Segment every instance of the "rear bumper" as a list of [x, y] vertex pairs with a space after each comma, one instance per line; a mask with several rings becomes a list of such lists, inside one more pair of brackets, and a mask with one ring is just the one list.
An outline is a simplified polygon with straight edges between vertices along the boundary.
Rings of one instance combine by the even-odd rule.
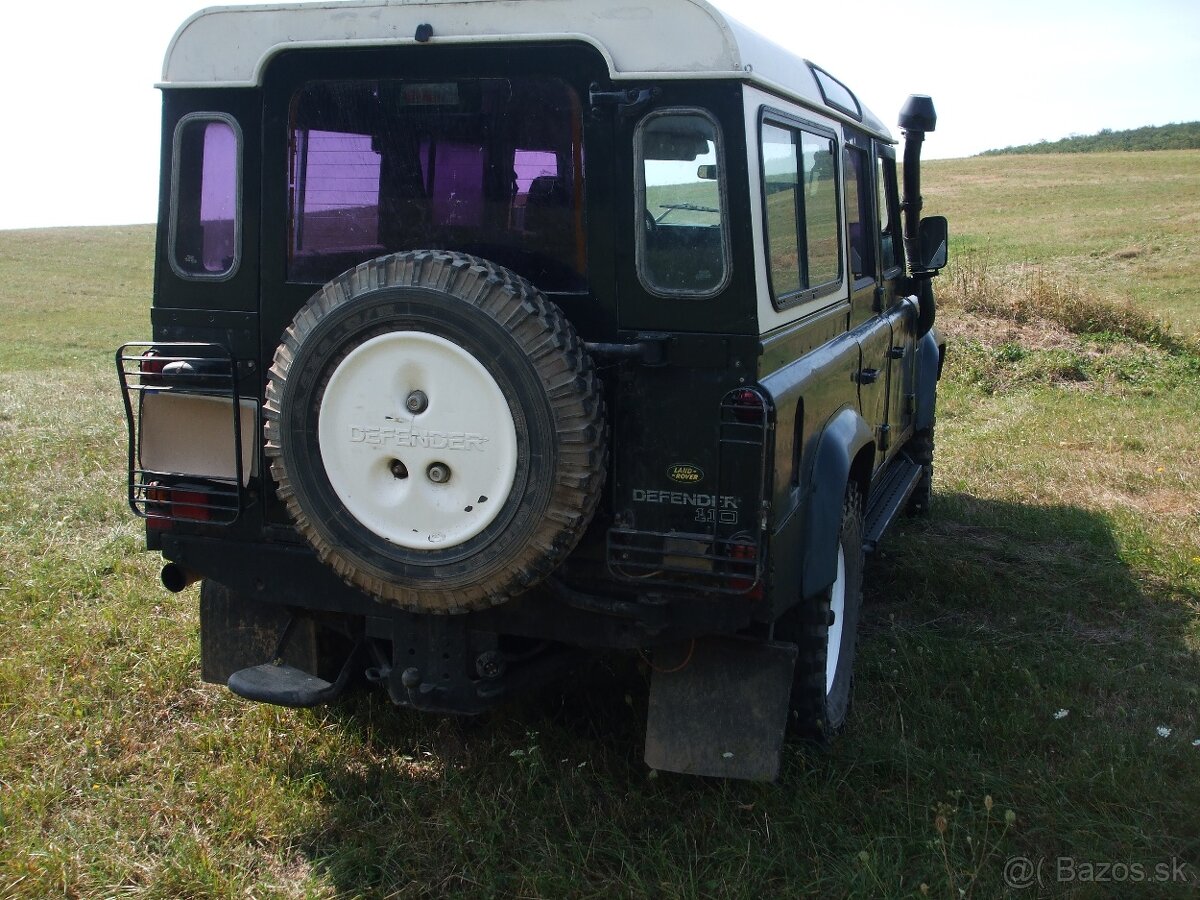
[[[735, 596], [713, 596], [658, 593], [621, 593], [620, 587], [581, 590], [550, 580], [494, 608], [452, 616], [476, 630], [547, 640], [580, 647], [622, 649], [651, 648], [702, 635], [733, 634], [746, 628], [757, 617], [761, 601]], [[188, 571], [221, 583], [235, 593], [257, 601], [319, 613], [386, 619], [409, 614], [380, 602], [345, 583], [317, 558], [306, 545], [280, 542], [255, 542], [164, 531], [155, 533], [155, 544], [166, 559]]]

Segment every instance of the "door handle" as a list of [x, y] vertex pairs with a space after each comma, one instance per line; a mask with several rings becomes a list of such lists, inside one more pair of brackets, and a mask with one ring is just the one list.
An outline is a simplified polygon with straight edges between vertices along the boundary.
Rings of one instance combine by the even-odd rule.
[[859, 370], [854, 379], [859, 385], [872, 384], [879, 380], [881, 373], [880, 369], [874, 368], [867, 368]]

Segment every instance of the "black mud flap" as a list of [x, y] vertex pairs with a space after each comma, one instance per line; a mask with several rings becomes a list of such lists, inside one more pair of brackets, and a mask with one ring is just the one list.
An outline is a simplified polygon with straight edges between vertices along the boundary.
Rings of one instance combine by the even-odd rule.
[[[651, 768], [687, 774], [772, 782], [779, 774], [789, 707], [789, 699], [798, 650], [794, 644], [726, 638], [697, 638], [688, 658], [690, 642], [656, 652], [650, 692], [645, 757]], [[669, 668], [686, 659], [686, 664], [676, 670]]]

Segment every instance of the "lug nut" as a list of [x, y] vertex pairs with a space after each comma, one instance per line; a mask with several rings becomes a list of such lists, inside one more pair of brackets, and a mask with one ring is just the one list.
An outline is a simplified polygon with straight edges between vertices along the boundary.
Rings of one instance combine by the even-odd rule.
[[418, 390], [414, 390], [408, 396], [405, 403], [406, 409], [413, 414], [419, 414], [425, 411], [428, 406], [428, 396], [422, 391]]
[[435, 483], [440, 484], [447, 482], [451, 477], [451, 473], [449, 467], [443, 463], [436, 462], [429, 465], [427, 472], [427, 476], [429, 480]]

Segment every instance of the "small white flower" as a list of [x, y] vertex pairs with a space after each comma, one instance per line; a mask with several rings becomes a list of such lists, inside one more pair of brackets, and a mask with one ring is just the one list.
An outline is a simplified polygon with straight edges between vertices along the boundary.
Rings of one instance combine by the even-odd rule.
[[1195, 739], [1197, 740], [1193, 740], [1192, 745], [1193, 747], [1197, 747], [1200, 748], [1200, 739]]
[[1170, 736], [1172, 732], [1172, 729], [1168, 727], [1163, 725], [1159, 725], [1156, 729], [1157, 734], [1162, 738], [1166, 738]]
[[724, 759], [730, 759], [734, 757], [734, 753], [730, 751], [725, 751], [722, 755]]
[[1064, 708], [1055, 712], [1053, 716], [1055, 720], [1060, 720], [1067, 717], [1070, 711]]

